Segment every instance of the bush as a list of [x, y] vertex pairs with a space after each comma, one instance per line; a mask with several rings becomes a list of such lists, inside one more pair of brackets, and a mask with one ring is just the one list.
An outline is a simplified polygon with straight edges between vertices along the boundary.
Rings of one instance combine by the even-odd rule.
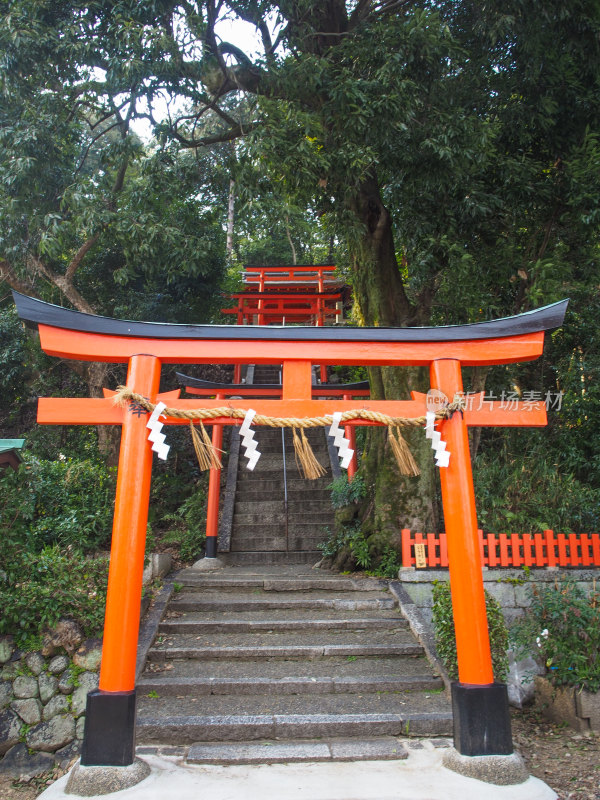
[[102, 630], [105, 610], [108, 563], [107, 557], [87, 557], [76, 551], [68, 549], [64, 553], [55, 545], [46, 547], [36, 555], [23, 550], [14, 552], [10, 561], [4, 562], [0, 577], [0, 605], [2, 612], [0, 619], [0, 633], [14, 635], [18, 646], [28, 650], [39, 645], [39, 639], [43, 629], [54, 627], [62, 616], [76, 620], [82, 627], [87, 636], [98, 635]]
[[569, 577], [551, 586], [530, 585], [531, 605], [524, 616], [513, 628], [511, 635], [518, 653], [536, 651], [545, 664], [550, 682], [556, 686], [573, 686], [593, 692], [600, 690], [600, 595], [593, 591], [589, 596]]
[[166, 544], [172, 544], [179, 546], [179, 555], [183, 561], [191, 561], [198, 557], [205, 543], [206, 535], [205, 523], [206, 519], [206, 507], [207, 499], [206, 480], [202, 480], [197, 483], [194, 493], [182, 502], [175, 512], [163, 515], [161, 525], [169, 525], [169, 530], [161, 536], [161, 541]]
[[350, 482], [345, 473], [333, 481], [328, 487], [331, 492], [331, 501], [333, 508], [338, 509], [357, 503], [366, 496], [367, 490], [363, 478], [356, 474]]
[[55, 543], [87, 552], [106, 546], [111, 534], [115, 487], [114, 473], [105, 466], [90, 460], [77, 460], [59, 457], [56, 461], [46, 461], [25, 453], [24, 462], [17, 472], [6, 470], [0, 477], [0, 507], [3, 529], [0, 541], [0, 555], [3, 562], [15, 548], [36, 552]]
[[[449, 582], [439, 582], [435, 581], [433, 587], [433, 622], [437, 651], [446, 668], [451, 679], [458, 680], [458, 671], [455, 632], [450, 586]], [[493, 670], [495, 681], [504, 681], [508, 672], [508, 632], [501, 609], [497, 601], [486, 591], [485, 597]]]

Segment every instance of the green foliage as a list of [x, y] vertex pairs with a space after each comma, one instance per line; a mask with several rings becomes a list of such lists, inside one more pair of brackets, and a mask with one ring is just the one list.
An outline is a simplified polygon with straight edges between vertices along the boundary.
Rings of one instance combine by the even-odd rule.
[[4, 560], [0, 578], [0, 605], [2, 612], [0, 619], [0, 633], [14, 635], [18, 646], [28, 650], [31, 644], [39, 644], [39, 636], [45, 628], [54, 626], [62, 616], [71, 618], [80, 623], [88, 636], [96, 635], [102, 630], [105, 608], [108, 561], [105, 557], [88, 557], [71, 548], [64, 550], [55, 545], [45, 547], [37, 553], [15, 548], [9, 561]]
[[[455, 632], [450, 586], [449, 582], [441, 582], [435, 581], [433, 587], [433, 622], [437, 651], [446, 668], [451, 679], [458, 680], [458, 671]], [[486, 591], [485, 598], [493, 669], [495, 681], [504, 681], [508, 671], [508, 660], [506, 652], [508, 648], [508, 630], [500, 607], [497, 601]]]
[[178, 546], [180, 556], [183, 561], [191, 561], [198, 557], [204, 545], [206, 537], [205, 525], [206, 519], [206, 507], [207, 495], [205, 483], [199, 483], [192, 494], [182, 502], [175, 512], [164, 514], [161, 525], [170, 525], [169, 529], [162, 535], [162, 542], [169, 544], [174, 544]]
[[600, 690], [600, 595], [595, 591], [587, 595], [570, 576], [550, 586], [540, 583], [530, 584], [530, 605], [522, 619], [518, 621], [511, 631], [511, 638], [520, 652], [530, 654], [533, 648], [546, 665], [548, 679], [556, 686], [573, 686], [593, 692]]
[[355, 475], [350, 482], [346, 473], [344, 472], [340, 477], [336, 479], [327, 487], [331, 492], [331, 501], [333, 508], [340, 509], [350, 505], [356, 504], [366, 496], [367, 492], [366, 486], [363, 478], [359, 475]]
[[500, 451], [487, 450], [477, 457], [474, 472], [474, 480], [477, 500], [479, 523], [484, 530], [490, 532], [539, 532], [549, 528], [562, 532], [588, 532], [599, 529], [600, 517], [596, 489], [581, 482], [571, 474], [565, 474], [558, 465], [547, 460], [547, 446], [537, 446], [526, 452], [509, 449], [510, 440], [503, 437], [504, 446], [500, 443]]
[[26, 390], [26, 384], [29, 372], [27, 364], [28, 349], [26, 336], [16, 314], [15, 310], [10, 309], [0, 309], [0, 385], [2, 389], [3, 406], [13, 408], [22, 402], [23, 395]]
[[398, 572], [401, 566], [401, 561], [398, 552], [392, 547], [388, 545], [384, 549], [378, 564], [372, 574], [379, 577], [392, 579], [398, 577]]
[[6, 470], [0, 475], [0, 509], [4, 535], [0, 539], [0, 552], [3, 560], [23, 548], [32, 553], [40, 552], [45, 546], [56, 543], [63, 547], [71, 547], [85, 552], [106, 546], [110, 536], [115, 486], [114, 472], [101, 464], [90, 460], [76, 460], [59, 455], [56, 461], [43, 460], [24, 453], [24, 462], [18, 471]]
[[360, 527], [359, 522], [347, 525], [341, 526], [333, 533], [328, 530], [328, 538], [323, 542], [317, 544], [324, 557], [334, 558], [337, 554], [345, 548], [349, 548], [354, 560], [359, 567], [366, 569], [371, 566], [371, 557], [369, 551], [369, 545]]

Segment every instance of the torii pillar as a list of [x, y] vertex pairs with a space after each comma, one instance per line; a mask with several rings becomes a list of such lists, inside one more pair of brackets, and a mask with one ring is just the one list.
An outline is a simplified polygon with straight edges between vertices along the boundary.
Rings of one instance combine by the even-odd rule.
[[[427, 410], [427, 396], [415, 392], [411, 401], [312, 399], [312, 363], [378, 366], [429, 366], [432, 388], [442, 391], [450, 401], [462, 390], [461, 367], [513, 363], [535, 359], [543, 353], [544, 331], [562, 325], [567, 301], [509, 318], [469, 325], [432, 328], [369, 328], [285, 327], [175, 325], [117, 320], [74, 312], [13, 293], [20, 317], [39, 325], [41, 347], [48, 354], [64, 358], [129, 364], [127, 387], [156, 402], [161, 363], [283, 363], [282, 399], [239, 399], [234, 403], [242, 412], [252, 408], [260, 415], [301, 419], [360, 409], [377, 411], [390, 417], [422, 417]], [[106, 398], [40, 398], [37, 419], [42, 424], [121, 424], [122, 436], [99, 691], [89, 693], [81, 764], [127, 766], [133, 762], [135, 749], [135, 662], [152, 454], [146, 428], [146, 412], [134, 407], [116, 408], [108, 392]], [[547, 422], [545, 404], [516, 402], [506, 409], [477, 397], [478, 408], [466, 407], [440, 423], [439, 430], [450, 454], [449, 466], [441, 469], [442, 495], [447, 536], [459, 679], [452, 687], [455, 748], [463, 756], [508, 755], [513, 752], [506, 685], [494, 682], [488, 632], [467, 430], [469, 426], [543, 426]], [[179, 410], [198, 408], [197, 399], [176, 400]], [[202, 400], [203, 408], [223, 408], [223, 399]], [[229, 416], [213, 420], [217, 424], [239, 424]], [[187, 423], [179, 417], [167, 417], [165, 425]], [[373, 424], [357, 417], [344, 424]]]

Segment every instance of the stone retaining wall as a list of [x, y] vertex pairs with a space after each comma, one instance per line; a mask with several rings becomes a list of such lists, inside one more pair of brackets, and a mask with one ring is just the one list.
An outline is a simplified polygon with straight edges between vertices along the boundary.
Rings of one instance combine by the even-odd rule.
[[101, 656], [101, 642], [97, 639], [85, 641], [72, 657], [63, 654], [47, 656], [38, 651], [24, 653], [15, 647], [12, 636], [2, 636], [0, 640], [0, 773], [16, 777], [30, 778], [48, 771], [56, 765], [65, 767], [79, 754], [83, 735], [87, 693], [98, 686], [98, 672]]
[[[483, 568], [484, 587], [500, 604], [508, 626], [529, 606], [529, 585], [533, 582], [554, 582], [567, 576], [573, 579], [587, 592], [591, 591], [600, 574], [599, 570], [590, 570], [543, 568], [537, 569], [531, 568], [528, 573], [521, 569], [489, 569]], [[398, 577], [412, 601], [419, 609], [426, 622], [430, 625], [432, 620], [432, 591], [434, 581], [449, 581], [449, 570], [401, 568]]]

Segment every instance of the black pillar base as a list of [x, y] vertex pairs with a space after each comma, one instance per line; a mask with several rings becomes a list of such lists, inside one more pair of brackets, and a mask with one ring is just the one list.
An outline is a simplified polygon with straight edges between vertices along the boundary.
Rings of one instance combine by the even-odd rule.
[[122, 692], [107, 692], [98, 690], [88, 692], [84, 733], [80, 763], [84, 766], [127, 766], [133, 763], [135, 758], [136, 691]]
[[205, 542], [205, 557], [210, 558], [217, 558], [217, 536], [207, 536]]
[[513, 746], [507, 689], [505, 684], [496, 683], [485, 685], [464, 684], [456, 682], [452, 684], [452, 694], [454, 741], [455, 748], [460, 754], [470, 756], [495, 755], [509, 755], [513, 753]]

